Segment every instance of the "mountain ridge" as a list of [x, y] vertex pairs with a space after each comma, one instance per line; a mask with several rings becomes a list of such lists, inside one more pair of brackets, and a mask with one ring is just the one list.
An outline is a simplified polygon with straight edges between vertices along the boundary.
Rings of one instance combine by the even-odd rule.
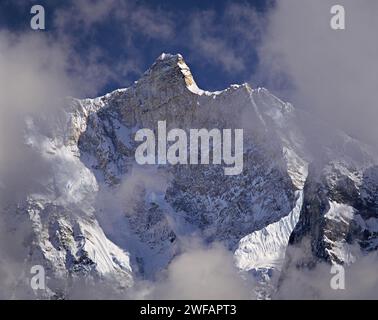
[[[76, 283], [94, 284], [99, 282], [111, 287], [115, 280], [118, 294], [125, 296], [139, 279], [152, 281], [186, 250], [185, 244], [192, 236], [205, 245], [220, 243], [234, 255], [236, 268], [248, 278], [268, 273], [273, 287], [265, 297], [271, 297], [277, 285], [275, 273], [284, 273], [287, 268], [301, 263], [290, 258], [290, 246], [299, 245], [309, 236], [314, 245], [303, 256], [305, 266], [320, 260], [332, 263], [350, 263], [345, 243], [356, 243], [363, 249], [377, 250], [376, 209], [378, 201], [374, 193], [377, 187], [375, 164], [377, 158], [361, 143], [331, 128], [325, 129], [307, 116], [262, 88], [253, 89], [249, 84], [233, 85], [223, 91], [209, 92], [198, 88], [189, 68], [181, 55], [162, 54], [132, 87], [117, 90], [93, 99], [70, 99], [53, 137], [46, 136], [37, 129], [38, 121], [29, 118], [27, 127], [28, 145], [51, 165], [51, 175], [41, 181], [42, 192], [28, 194], [23, 203], [7, 209], [8, 227], [13, 228], [19, 219], [27, 226], [27, 232], [17, 235], [24, 239], [34, 239], [28, 244], [27, 264], [42, 263], [46, 267], [50, 285], [47, 297], [69, 298]], [[155, 129], [158, 120], [166, 120], [168, 128], [244, 128], [244, 170], [239, 176], [225, 177], [218, 166], [138, 166], [135, 162], [135, 132], [141, 128]], [[342, 215], [344, 209], [351, 213], [346, 218]], [[333, 139], [325, 139], [319, 135], [329, 136]], [[12, 209], [19, 213], [13, 216]]]

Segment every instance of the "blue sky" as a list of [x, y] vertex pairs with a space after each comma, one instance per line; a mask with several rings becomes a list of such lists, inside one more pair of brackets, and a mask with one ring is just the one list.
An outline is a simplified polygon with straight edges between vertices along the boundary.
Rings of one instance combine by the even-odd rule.
[[[282, 99], [291, 103], [298, 109], [303, 109], [354, 136], [376, 145], [378, 109], [375, 104], [378, 99], [376, 87], [378, 71], [377, 55], [378, 43], [376, 35], [378, 0], [340, 0], [336, 2], [346, 8], [346, 29], [335, 31], [330, 26], [331, 15], [330, 10], [335, 0], [253, 0], [249, 1], [167, 0], [0, 0], [0, 69], [13, 70], [15, 95], [19, 90], [19, 82], [23, 83], [25, 91], [40, 89], [46, 84], [55, 84], [49, 91], [56, 95], [82, 97], [93, 97], [104, 94], [118, 88], [127, 87], [137, 80], [162, 52], [181, 53], [190, 67], [199, 88], [212, 91], [227, 88], [230, 84], [248, 82], [254, 88], [263, 86]], [[46, 31], [33, 31], [30, 27], [30, 9], [36, 3], [46, 7]], [[26, 82], [24, 69], [29, 69], [31, 83]], [[9, 83], [9, 76], [4, 76], [3, 82]], [[41, 95], [46, 94], [46, 89], [41, 91]]]
[[[273, 7], [273, 1], [258, 0], [248, 1], [229, 1], [193, 0], [189, 1], [167, 0], [154, 1], [150, 0], [138, 1], [117, 0], [101, 1], [82, 0], [78, 1], [54, 1], [2, 0], [0, 6], [0, 30], [34, 34], [42, 31], [31, 31], [29, 24], [31, 16], [30, 7], [35, 4], [43, 5], [46, 11], [46, 34], [57, 41], [67, 41], [69, 48], [69, 54], [81, 59], [81, 65], [95, 68], [95, 63], [108, 70], [104, 73], [112, 74], [97, 90], [98, 95], [119, 87], [128, 86], [144, 72], [162, 52], [179, 53], [183, 55], [191, 69], [199, 86], [207, 90], [217, 90], [225, 88], [231, 84], [250, 81], [258, 63], [258, 57], [255, 50], [261, 38], [263, 20], [266, 14]], [[85, 67], [79, 70], [85, 73]], [[96, 52], [95, 58], [92, 52]]]

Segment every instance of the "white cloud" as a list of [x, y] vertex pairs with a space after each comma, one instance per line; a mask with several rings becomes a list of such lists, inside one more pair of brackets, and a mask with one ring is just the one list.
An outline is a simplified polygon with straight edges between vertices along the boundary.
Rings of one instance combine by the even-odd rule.
[[[14, 204], [25, 200], [25, 196], [31, 192], [37, 192], [41, 187], [41, 182], [52, 175], [51, 166], [43, 155], [30, 148], [26, 143], [26, 119], [29, 115], [39, 123], [38, 131], [53, 139], [53, 133], [66, 123], [60, 119], [62, 108], [66, 105], [65, 97], [69, 95], [77, 95], [82, 94], [81, 88], [85, 87], [80, 79], [76, 78], [67, 70], [70, 60], [64, 47], [58, 42], [53, 41], [47, 33], [27, 33], [23, 34], [0, 31], [0, 84], [2, 95], [0, 101], [0, 186], [0, 212], [0, 232], [1, 236], [0, 263], [0, 273], [4, 274], [0, 279], [0, 287], [7, 288], [20, 281], [25, 281], [27, 266], [25, 259], [28, 254], [28, 248], [23, 242], [30, 233], [28, 226], [23, 226], [21, 221], [16, 220], [15, 211], [9, 214], [9, 210], [15, 210]], [[2, 294], [11, 296], [12, 290], [2, 289]], [[8, 213], [4, 215], [3, 210], [9, 205], [14, 205], [6, 209]]]
[[377, 60], [378, 42], [374, 40], [374, 32], [378, 27], [376, 16], [378, 9], [378, 1], [368, 0], [360, 2], [345, 0], [337, 1], [346, 9], [346, 30], [333, 30], [330, 26], [331, 15], [330, 9], [336, 3], [330, 0], [322, 1], [311, 1], [285, 0], [278, 1], [268, 18], [269, 23], [263, 39], [263, 43], [259, 50], [259, 56], [261, 60], [260, 73], [270, 83], [271, 89], [281, 89], [291, 81], [291, 87], [287, 95], [297, 107], [307, 109], [310, 113], [318, 116], [326, 120], [335, 126], [378, 146], [376, 138], [378, 134], [376, 123], [378, 116], [378, 110], [377, 106], [378, 94], [376, 87], [378, 80], [378, 65]]
[[[158, 299], [253, 299], [252, 284], [245, 279], [243, 279], [234, 265], [232, 253], [219, 244], [214, 244], [210, 247], [203, 247], [197, 243], [197, 246], [190, 247], [182, 254], [176, 257], [169, 265], [165, 275], [155, 283], [153, 289], [147, 298]], [[188, 239], [188, 241], [193, 243], [193, 239]]]
[[[278, 290], [273, 298], [276, 299], [340, 299], [378, 299], [378, 275], [376, 271], [376, 266], [378, 262], [378, 256], [376, 252], [372, 252], [368, 254], [356, 250], [356, 262], [349, 266], [344, 266], [345, 282], [345, 289], [334, 290], [331, 286], [331, 279], [336, 276], [340, 278], [340, 273], [331, 273], [331, 264], [319, 261], [313, 268], [296, 268], [295, 264], [291, 264], [288, 269], [284, 271]], [[301, 248], [291, 247], [289, 251], [291, 258], [302, 258], [305, 254]]]

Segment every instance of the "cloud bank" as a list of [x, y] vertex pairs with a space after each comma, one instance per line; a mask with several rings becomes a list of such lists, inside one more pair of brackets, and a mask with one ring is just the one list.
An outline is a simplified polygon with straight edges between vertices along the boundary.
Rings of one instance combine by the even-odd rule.
[[259, 47], [260, 71], [258, 76], [262, 78], [272, 90], [277, 90], [293, 102], [296, 107], [318, 116], [337, 128], [341, 128], [353, 136], [364, 140], [378, 147], [376, 119], [378, 118], [378, 94], [376, 88], [378, 81], [378, 65], [377, 61], [378, 43], [373, 35], [378, 26], [376, 15], [378, 11], [378, 3], [373, 0], [356, 1], [342, 0], [336, 3], [344, 6], [346, 14], [346, 30], [333, 30], [330, 26], [331, 15], [330, 10], [336, 2], [330, 0], [320, 1], [312, 1], [284, 0], [278, 1], [268, 17], [268, 25], [262, 42]]

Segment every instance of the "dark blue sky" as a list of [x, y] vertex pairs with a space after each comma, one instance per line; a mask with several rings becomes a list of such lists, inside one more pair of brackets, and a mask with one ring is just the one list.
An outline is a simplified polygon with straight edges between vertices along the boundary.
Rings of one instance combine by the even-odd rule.
[[[46, 11], [46, 32], [58, 42], [63, 36], [70, 39], [71, 54], [83, 60], [85, 64], [89, 64], [88, 57], [94, 52], [100, 52], [96, 57], [96, 62], [104, 65], [119, 76], [110, 78], [98, 91], [101, 94], [119, 87], [126, 87], [140, 76], [162, 52], [181, 53], [190, 67], [199, 86], [207, 90], [220, 90], [234, 83], [241, 83], [252, 79], [258, 60], [255, 49], [261, 36], [264, 16], [273, 5], [273, 0], [233, 1], [219, 0], [215, 1], [205, 0], [194, 0], [188, 1], [174, 0], [108, 1], [113, 8], [95, 21], [87, 28], [82, 27], [88, 20], [86, 8], [95, 8], [97, 1], [88, 0], [68, 1], [41, 0], [37, 1], [21, 0], [0, 0], [0, 29], [21, 33], [32, 33], [29, 25], [31, 16], [30, 7], [35, 4], [43, 5]], [[107, 7], [102, 7], [94, 12], [105, 12]], [[250, 12], [255, 12], [257, 17], [251, 16]], [[74, 7], [81, 3], [80, 10]], [[121, 68], [122, 63], [128, 67]]]
[[[254, 87], [264, 86], [281, 99], [292, 103], [297, 108], [308, 110], [354, 134], [376, 142], [376, 96], [377, 58], [376, 16], [378, 1], [374, 0], [357, 1], [349, 0], [340, 0], [338, 4], [345, 4], [347, 30], [333, 30], [330, 26], [330, 8], [336, 3], [332, 0], [315, 1], [311, 0], [243, 0], [85, 0], [0, 0], [0, 59], [11, 60], [13, 52], [34, 50], [33, 54], [20, 55], [21, 63], [15, 63], [17, 74], [31, 64], [47, 69], [44, 75], [58, 82], [57, 87], [67, 89], [58, 91], [61, 96], [72, 95], [79, 98], [99, 96], [118, 88], [128, 87], [145, 72], [162, 52], [181, 53], [190, 67], [199, 88], [212, 91], [227, 88], [230, 84], [248, 82]], [[43, 5], [46, 12], [46, 31], [33, 31], [30, 27], [30, 8], [37, 3]], [[10, 50], [3, 55], [1, 50], [8, 50], [14, 41], [22, 45]], [[54, 70], [54, 63], [63, 62], [61, 66]], [[38, 49], [33, 47], [35, 38]]]

